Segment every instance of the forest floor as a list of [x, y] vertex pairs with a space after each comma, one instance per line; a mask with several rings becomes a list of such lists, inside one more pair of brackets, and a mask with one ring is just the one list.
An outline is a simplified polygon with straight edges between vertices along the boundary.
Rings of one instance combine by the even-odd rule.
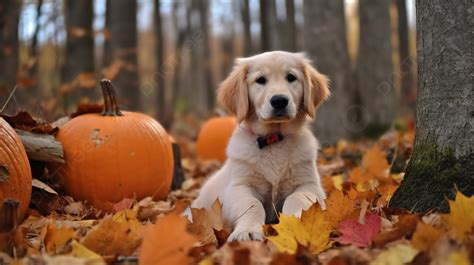
[[[336, 146], [322, 149], [319, 154], [318, 165], [328, 197], [325, 212], [316, 203], [299, 218], [280, 214], [280, 223], [264, 226], [266, 237], [264, 241], [226, 243], [230, 231], [221, 218], [221, 204], [216, 202], [211, 212], [201, 209], [193, 209], [194, 222], [190, 222], [179, 214], [196, 196], [206, 177], [219, 168], [221, 163], [214, 161], [202, 161], [196, 158], [193, 137], [175, 136], [182, 149], [182, 162], [186, 178], [181, 189], [172, 191], [166, 200], [155, 201], [150, 198], [138, 200], [129, 197], [114, 205], [114, 213], [104, 215], [84, 202], [76, 201], [62, 193], [59, 188], [44, 175], [35, 176], [32, 204], [28, 218], [12, 231], [0, 233], [0, 250], [5, 250], [13, 245], [13, 253], [0, 252], [0, 264], [203, 264], [329, 264], [333, 265], [356, 264], [439, 264], [471, 264], [474, 260], [474, 198], [468, 198], [458, 193], [455, 200], [448, 202], [452, 211], [448, 214], [429, 213], [423, 214], [411, 213], [407, 210], [388, 208], [388, 202], [403, 178], [403, 169], [412, 151], [414, 138], [414, 121], [400, 120], [396, 130], [389, 131], [376, 141], [364, 140], [353, 142], [340, 140]], [[195, 124], [183, 122], [183, 126], [198, 128]]]

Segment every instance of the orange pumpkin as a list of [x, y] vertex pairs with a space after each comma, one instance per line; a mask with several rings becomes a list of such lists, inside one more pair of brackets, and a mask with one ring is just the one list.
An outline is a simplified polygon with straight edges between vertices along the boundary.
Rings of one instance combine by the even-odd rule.
[[140, 199], [149, 196], [159, 199], [165, 198], [170, 189], [173, 171], [173, 158], [171, 142], [168, 135], [161, 125], [154, 119], [144, 114], [135, 112], [120, 111], [116, 101], [114, 88], [109, 80], [102, 80], [101, 84], [104, 97], [104, 110], [101, 114], [93, 113], [82, 115], [73, 119], [60, 129], [56, 138], [63, 144], [66, 162], [58, 171], [58, 177], [66, 192], [71, 195], [77, 200], [86, 200], [99, 209], [110, 212], [114, 203], [126, 198], [134, 197]]
[[32, 178], [30, 166], [25, 149], [19, 137], [14, 130], [4, 119], [0, 118], [0, 207], [2, 207], [4, 200], [8, 198], [19, 201], [18, 217], [21, 221], [25, 216], [29, 206], [32, 188]]
[[237, 125], [235, 117], [214, 117], [205, 122], [202, 126], [199, 133], [196, 145], [198, 156], [202, 159], [208, 160], [213, 159], [218, 160], [223, 162], [227, 159], [226, 152], [227, 145], [231, 137], [233, 132]]

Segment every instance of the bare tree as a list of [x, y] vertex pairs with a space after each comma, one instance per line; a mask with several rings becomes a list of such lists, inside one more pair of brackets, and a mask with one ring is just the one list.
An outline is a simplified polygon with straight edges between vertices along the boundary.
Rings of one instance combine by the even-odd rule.
[[93, 0], [83, 0], [79, 1], [71, 0], [65, 0], [65, 20], [67, 35], [65, 54], [65, 62], [63, 66], [63, 82], [69, 86], [68, 93], [65, 101], [69, 104], [78, 98], [87, 97], [92, 98], [95, 93], [94, 52], [94, 41], [92, 25], [93, 19]]
[[18, 33], [19, 21], [21, 6], [21, 0], [3, 0], [0, 4], [0, 101], [1, 105], [8, 97], [10, 92], [14, 87], [17, 81], [18, 63], [18, 46], [19, 48]]
[[251, 28], [251, 20], [250, 11], [249, 0], [242, 0], [241, 2], [240, 0], [241, 18], [243, 26], [244, 36], [244, 55], [247, 56], [251, 55], [253, 51], [252, 39]]
[[390, 8], [390, 0], [360, 0], [359, 5], [360, 33], [359, 49], [357, 63], [357, 87], [361, 102], [361, 110], [366, 134], [374, 136], [381, 133], [389, 127], [395, 115], [396, 94], [392, 86], [392, 65], [391, 28], [389, 8]]
[[401, 80], [401, 96], [403, 102], [409, 101], [411, 97], [413, 91], [415, 87], [413, 74], [412, 71], [412, 58], [410, 54], [409, 41], [409, 30], [407, 16], [407, 11], [406, 0], [396, 0], [396, 4], [398, 13], [398, 25], [399, 47], [400, 72]]
[[295, 7], [294, 0], [285, 0], [286, 19], [285, 26], [286, 24], [285, 33], [285, 37], [280, 39], [285, 40], [285, 50], [289, 51], [293, 51], [293, 52], [297, 50], [297, 30], [295, 16]]
[[110, 19], [111, 15], [110, 12], [111, 8], [110, 7], [110, 2], [113, 0], [106, 0], [105, 22], [105, 26], [103, 35], [104, 35], [103, 53], [102, 64], [103, 67], [106, 67], [110, 65], [112, 58], [112, 53], [110, 43]]
[[109, 0], [110, 28], [110, 46], [113, 59], [109, 67], [116, 67], [120, 69], [117, 74], [110, 77], [113, 81], [115, 85], [119, 90], [120, 97], [124, 99], [128, 107], [134, 110], [138, 110], [141, 108], [140, 99], [140, 94], [137, 60], [137, 17], [137, 2], [134, 0]]
[[214, 108], [216, 95], [215, 94], [215, 88], [213, 82], [211, 67], [210, 41], [209, 26], [208, 20], [209, 12], [209, 4], [210, 4], [208, 0], [200, 0], [198, 6], [200, 17], [200, 27], [202, 31], [202, 54], [201, 58], [204, 65], [203, 68], [205, 92], [207, 96], [207, 109], [210, 110]]
[[352, 133], [353, 125], [349, 116], [352, 110], [352, 96], [349, 79], [350, 77], [350, 62], [348, 53], [344, 9], [344, 0], [304, 0], [304, 39], [305, 49], [314, 60], [315, 66], [324, 74], [329, 76], [332, 95], [328, 102], [322, 105], [315, 123], [315, 132], [322, 142], [332, 144], [339, 139], [349, 137]]
[[276, 4], [275, 0], [260, 0], [260, 13], [261, 35], [261, 52], [269, 51], [275, 49], [278, 41], [277, 28], [276, 26], [277, 24]]
[[166, 116], [167, 108], [166, 91], [165, 82], [164, 51], [164, 41], [163, 26], [161, 14], [161, 0], [155, 0], [155, 14], [154, 12], [155, 23], [156, 49], [156, 68], [154, 76], [155, 78], [158, 93], [157, 94], [157, 116], [160, 121], [162, 121], [166, 128], [167, 126], [168, 128], [169, 122]]
[[448, 204], [445, 197], [453, 199], [457, 189], [468, 196], [472, 196], [474, 192], [474, 155], [473, 151], [474, 143], [473, 109], [472, 105], [474, 101], [472, 80], [474, 76], [472, 43], [473, 39], [472, 33], [473, 23], [471, 11], [473, 2], [466, 0], [453, 2], [440, 0], [417, 1], [417, 24], [418, 84], [418, 94], [416, 106], [416, 137], [414, 151], [406, 170], [405, 178], [391, 200], [390, 206], [425, 212], [432, 209], [448, 211]]

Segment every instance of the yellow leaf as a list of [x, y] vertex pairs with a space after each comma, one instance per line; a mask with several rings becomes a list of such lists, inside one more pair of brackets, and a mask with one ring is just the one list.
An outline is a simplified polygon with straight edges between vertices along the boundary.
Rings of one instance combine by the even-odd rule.
[[333, 186], [338, 190], [342, 190], [342, 185], [344, 182], [343, 176], [341, 175], [337, 175], [332, 177]]
[[315, 204], [307, 210], [303, 212], [301, 220], [293, 216], [283, 215], [285, 214], [280, 215], [280, 223], [272, 226], [278, 233], [278, 235], [267, 237], [269, 240], [275, 244], [279, 251], [286, 252], [292, 254], [296, 253], [299, 244], [308, 247], [312, 254], [317, 254], [330, 247], [329, 236], [331, 231], [331, 227], [324, 218], [324, 214], [318, 204]]
[[278, 236], [271, 236], [266, 238], [274, 243], [278, 250], [282, 252], [287, 252], [293, 254], [297, 251], [298, 242], [303, 245], [307, 245], [308, 236], [303, 225], [300, 220], [296, 217], [291, 215], [287, 215], [281, 214], [278, 224], [271, 226], [278, 232]]
[[339, 222], [347, 219], [354, 210], [355, 201], [352, 200], [348, 197], [344, 195], [342, 191], [338, 190], [333, 190], [335, 191], [331, 192], [326, 202], [327, 208], [324, 214], [328, 223], [332, 228], [336, 228]]
[[433, 227], [432, 225], [423, 223], [424, 222], [418, 222], [417, 226], [411, 241], [413, 246], [417, 249], [423, 251], [427, 251], [433, 247], [434, 245], [442, 235], [443, 231], [440, 230]]
[[127, 210], [116, 213], [115, 215], [104, 218], [97, 226], [90, 230], [86, 236], [82, 239], [81, 243], [88, 248], [102, 255], [132, 255], [133, 253], [138, 247], [141, 241], [141, 237], [139, 231], [141, 224], [136, 218], [136, 214], [130, 210]]
[[140, 253], [139, 262], [140, 265], [181, 264], [191, 264], [192, 258], [187, 254], [193, 245], [197, 242], [197, 238], [187, 231], [187, 226], [188, 222], [186, 218], [175, 213], [172, 213], [162, 218], [158, 219], [156, 223], [145, 228], [145, 231]]
[[462, 251], [458, 251], [451, 253], [448, 258], [450, 264], [457, 265], [470, 265], [471, 263], [468, 256], [466, 252]]
[[402, 244], [398, 244], [394, 246], [387, 249], [377, 256], [375, 260], [370, 263], [372, 265], [401, 265], [406, 264], [411, 262], [419, 252], [417, 249], [415, 249], [409, 245]]
[[474, 196], [468, 197], [464, 195], [458, 191], [454, 201], [449, 200], [450, 212], [451, 213], [443, 215], [443, 220], [447, 225], [454, 237], [459, 240], [463, 240], [467, 232], [473, 231], [474, 223]]
[[44, 240], [45, 246], [48, 253], [54, 253], [60, 248], [65, 245], [68, 241], [72, 239], [77, 238], [77, 236], [75, 232], [72, 228], [62, 227], [58, 227], [53, 224], [49, 224], [46, 229], [46, 236], [45, 234]]
[[[317, 254], [323, 251], [331, 246], [329, 238], [332, 228], [326, 219], [325, 214], [322, 210], [319, 204], [315, 203], [307, 211], [303, 211], [301, 219], [304, 229], [307, 234], [307, 243], [310, 250], [312, 254]], [[333, 192], [340, 192], [342, 195], [342, 192], [336, 190]]]
[[85, 246], [81, 244], [75, 240], [74, 239], [71, 243], [72, 250], [69, 254], [75, 257], [84, 258], [89, 260], [88, 263], [96, 265], [102, 264], [106, 264], [105, 263], [101, 256], [85, 247]]

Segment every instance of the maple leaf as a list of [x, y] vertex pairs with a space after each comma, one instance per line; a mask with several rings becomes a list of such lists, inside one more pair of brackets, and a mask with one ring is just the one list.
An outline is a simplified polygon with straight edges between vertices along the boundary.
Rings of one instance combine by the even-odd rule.
[[365, 216], [365, 224], [362, 224], [354, 220], [348, 220], [340, 222], [338, 230], [343, 234], [341, 236], [335, 239], [338, 242], [345, 245], [350, 244], [359, 247], [366, 247], [370, 245], [375, 235], [379, 232], [381, 224], [381, 218], [376, 215], [368, 212]]
[[340, 221], [348, 219], [354, 210], [354, 206], [356, 202], [352, 200], [348, 197], [344, 195], [342, 191], [338, 190], [334, 190], [329, 196], [326, 201], [327, 208], [324, 214], [329, 225], [334, 228], [337, 228]]
[[141, 238], [139, 231], [141, 225], [136, 217], [136, 213], [130, 210], [126, 210], [105, 218], [84, 237], [81, 242], [83, 245], [93, 251], [103, 255], [131, 255], [137, 248], [140, 244]]
[[71, 243], [71, 252], [68, 254], [76, 257], [88, 259], [88, 262], [92, 264], [92, 263], [105, 264], [101, 256], [87, 248], [86, 247], [75, 240], [74, 239]]
[[448, 227], [455, 238], [459, 240], [463, 240], [468, 232], [472, 231], [474, 224], [474, 196], [469, 197], [465, 196], [461, 192], [457, 191], [456, 196], [454, 201], [449, 200], [450, 213], [442, 216], [444, 221]]
[[187, 231], [187, 226], [188, 222], [186, 218], [175, 213], [172, 213], [157, 220], [155, 224], [145, 227], [143, 241], [141, 248], [139, 260], [140, 260], [139, 265], [182, 264], [191, 264], [192, 258], [187, 254], [194, 244], [198, 241], [196, 237]]
[[365, 153], [362, 160], [362, 164], [367, 174], [372, 178], [383, 178], [387, 176], [388, 171], [390, 167], [386, 159], [385, 153], [376, 145], [375, 145]]
[[45, 246], [48, 253], [54, 253], [72, 239], [78, 239], [74, 229], [66, 227], [58, 227], [54, 224], [50, 224], [45, 227], [44, 242]]
[[212, 204], [210, 209], [208, 210], [204, 208], [199, 209], [197, 208], [191, 208], [192, 217], [193, 221], [189, 227], [191, 232], [195, 233], [203, 244], [211, 243], [216, 244], [218, 240], [217, 239], [214, 231], [222, 231], [224, 228], [224, 223], [222, 217], [222, 205], [218, 199]]
[[394, 265], [407, 264], [411, 262], [419, 252], [418, 250], [409, 245], [402, 244], [398, 244], [391, 247], [384, 251], [376, 257], [377, 258], [370, 263], [372, 265]]
[[274, 243], [280, 251], [295, 254], [299, 244], [300, 245], [308, 247], [311, 253], [317, 254], [332, 246], [329, 240], [329, 236], [331, 231], [331, 225], [324, 219], [324, 214], [319, 205], [316, 203], [311, 206], [308, 210], [303, 212], [302, 215], [301, 220], [296, 217], [282, 214], [280, 215], [279, 224], [273, 225], [271, 226], [278, 232], [278, 236], [270, 236], [266, 238]]
[[443, 231], [440, 230], [435, 228], [430, 224], [427, 224], [422, 222], [418, 222], [415, 232], [413, 235], [411, 242], [414, 247], [419, 250], [423, 251], [427, 251], [433, 247], [434, 245], [443, 234]]

